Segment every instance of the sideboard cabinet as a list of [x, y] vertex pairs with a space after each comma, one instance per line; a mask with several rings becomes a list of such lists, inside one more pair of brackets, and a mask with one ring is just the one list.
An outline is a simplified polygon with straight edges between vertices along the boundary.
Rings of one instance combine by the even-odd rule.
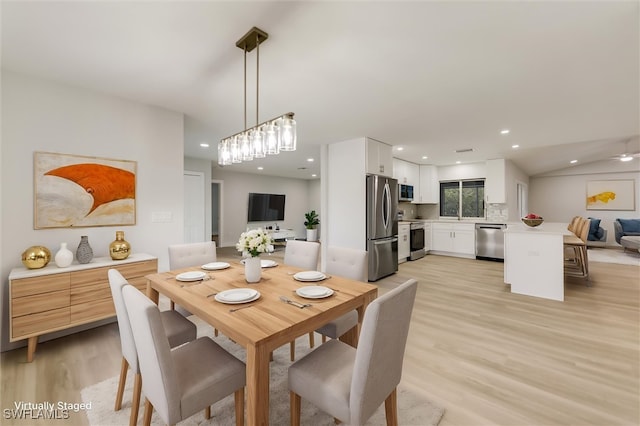
[[144, 292], [146, 291], [146, 275], [157, 273], [157, 258], [146, 254], [133, 254], [126, 259], [115, 261], [108, 257], [95, 258], [88, 264], [73, 264], [67, 268], [58, 268], [53, 262], [42, 269], [29, 269], [22, 267], [13, 269], [9, 276], [10, 342], [28, 339], [27, 361], [31, 362], [35, 353], [38, 337], [44, 334], [61, 330], [112, 317], [116, 314], [110, 290], [107, 271], [112, 268], [117, 269], [130, 283]]

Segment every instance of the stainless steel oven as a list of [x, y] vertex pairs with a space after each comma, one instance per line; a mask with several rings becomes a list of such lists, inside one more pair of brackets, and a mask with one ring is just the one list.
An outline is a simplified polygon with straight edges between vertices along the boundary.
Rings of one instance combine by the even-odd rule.
[[416, 260], [420, 258], [424, 257], [425, 253], [424, 249], [425, 245], [425, 227], [423, 222], [410, 222], [410, 255], [409, 260]]

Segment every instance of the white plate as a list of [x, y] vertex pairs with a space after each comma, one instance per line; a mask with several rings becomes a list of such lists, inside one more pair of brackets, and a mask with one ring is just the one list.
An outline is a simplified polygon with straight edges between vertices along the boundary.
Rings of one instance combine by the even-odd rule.
[[218, 270], [225, 269], [230, 267], [230, 264], [226, 262], [212, 262], [201, 266], [203, 267], [202, 268], [202, 269], [209, 270]]
[[304, 298], [316, 299], [323, 298], [331, 296], [334, 292], [333, 290], [327, 287], [321, 286], [307, 286], [296, 289], [296, 294]]
[[262, 259], [261, 262], [261, 267], [264, 268], [269, 268], [274, 267], [278, 265], [278, 263], [272, 260], [264, 259]]
[[260, 293], [256, 290], [247, 288], [241, 288], [235, 289], [226, 290], [216, 294], [215, 299], [216, 300], [223, 303], [232, 304], [244, 303], [255, 300], [260, 297]]
[[302, 271], [304, 272], [299, 272], [297, 273], [293, 276], [295, 280], [301, 281], [310, 281], [308, 282], [319, 281], [324, 280], [327, 276], [321, 272], [317, 271]]
[[176, 276], [176, 280], [186, 282], [202, 280], [207, 277], [206, 273], [199, 271], [191, 271], [189, 272], [181, 273]]

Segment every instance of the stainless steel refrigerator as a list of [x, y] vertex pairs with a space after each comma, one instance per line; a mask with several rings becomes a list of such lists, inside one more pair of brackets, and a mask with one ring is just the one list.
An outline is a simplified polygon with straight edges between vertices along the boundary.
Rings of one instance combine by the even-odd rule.
[[375, 175], [367, 175], [367, 224], [368, 275], [369, 281], [374, 281], [394, 273], [398, 270], [398, 228], [397, 219], [398, 187], [396, 179]]

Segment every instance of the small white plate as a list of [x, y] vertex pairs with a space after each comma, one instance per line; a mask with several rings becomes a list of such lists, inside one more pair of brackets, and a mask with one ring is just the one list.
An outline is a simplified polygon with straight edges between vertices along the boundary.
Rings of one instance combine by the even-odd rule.
[[331, 296], [334, 292], [333, 290], [327, 287], [321, 286], [308, 286], [304, 287], [296, 289], [296, 294], [304, 298], [315, 299], [323, 298]]
[[261, 262], [261, 267], [264, 268], [269, 268], [274, 267], [278, 265], [278, 263], [272, 260], [266, 259], [262, 259]]
[[293, 275], [294, 279], [298, 280], [299, 281], [306, 281], [311, 282], [324, 280], [327, 276], [321, 272], [317, 271], [302, 271], [304, 272], [299, 272]]
[[203, 267], [202, 268], [202, 269], [209, 270], [218, 270], [225, 269], [230, 267], [230, 264], [226, 262], [212, 262], [201, 266]]
[[260, 293], [256, 290], [247, 288], [241, 288], [237, 289], [232, 289], [223, 291], [215, 295], [215, 300], [222, 303], [231, 304], [236, 304], [245, 303], [256, 300], [260, 297]]
[[203, 280], [207, 276], [206, 273], [199, 271], [189, 271], [191, 272], [186, 272], [179, 274], [176, 276], [176, 280], [186, 282]]

